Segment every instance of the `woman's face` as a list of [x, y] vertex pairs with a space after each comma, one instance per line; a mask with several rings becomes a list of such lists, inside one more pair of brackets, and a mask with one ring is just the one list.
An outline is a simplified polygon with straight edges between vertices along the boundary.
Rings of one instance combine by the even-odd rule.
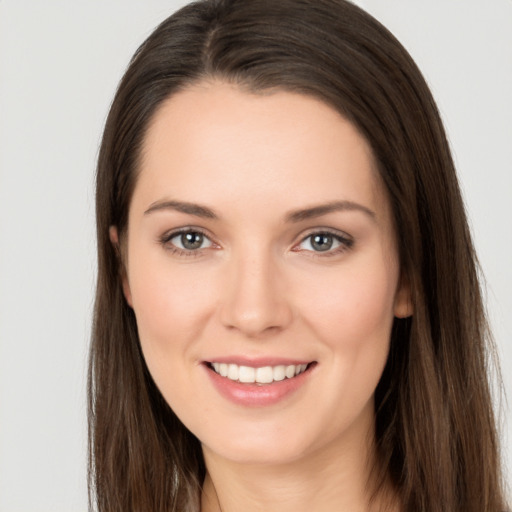
[[143, 149], [140, 173], [130, 208], [127, 234], [125, 296], [135, 312], [143, 354], [154, 381], [175, 413], [211, 454], [239, 462], [282, 463], [327, 450], [345, 449], [367, 436], [373, 420], [373, 394], [386, 361], [393, 317], [408, 315], [408, 291], [399, 286], [399, 265], [390, 208], [369, 147], [353, 126], [330, 107], [311, 97], [284, 92], [256, 96], [224, 83], [202, 83], [174, 95], [162, 105], [149, 128]]

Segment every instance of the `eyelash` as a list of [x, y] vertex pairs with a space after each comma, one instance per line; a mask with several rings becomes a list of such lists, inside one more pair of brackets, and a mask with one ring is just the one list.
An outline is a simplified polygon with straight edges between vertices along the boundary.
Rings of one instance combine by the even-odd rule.
[[[183, 228], [163, 234], [159, 239], [160, 244], [167, 250], [178, 256], [191, 257], [196, 257], [201, 255], [205, 249], [207, 249], [212, 246], [219, 247], [211, 239], [211, 237], [206, 234], [206, 232], [199, 228], [190, 226], [192, 227]], [[210, 247], [197, 249], [183, 249], [170, 242], [173, 239], [187, 234], [197, 234], [201, 235], [211, 243]]]
[[[308, 252], [310, 257], [317, 257], [321, 258], [337, 256], [353, 248], [354, 243], [354, 239], [346, 234], [335, 230], [325, 228], [323, 229], [317, 229], [312, 231], [302, 238], [300, 242], [294, 246], [293, 251], [296, 252]], [[339, 246], [333, 249], [328, 249], [325, 251], [317, 251], [297, 248], [309, 239], [311, 244], [312, 238], [316, 236], [325, 236], [330, 237], [340, 244]]]
[[[309, 252], [311, 257], [330, 257], [338, 255], [352, 248], [354, 244], [354, 239], [341, 232], [329, 229], [317, 229], [309, 233], [300, 240], [291, 250], [295, 252]], [[203, 254], [203, 251], [212, 247], [217, 248], [219, 247], [202, 229], [191, 226], [163, 234], [159, 239], [159, 242], [165, 249], [178, 256], [191, 257], [197, 257]], [[170, 242], [175, 238], [188, 234], [199, 234], [209, 241], [210, 245], [206, 248], [190, 249], [183, 249]], [[298, 247], [309, 239], [311, 240], [315, 236], [325, 236], [333, 238], [340, 245], [333, 249], [328, 249], [324, 251], [317, 251], [306, 249], [301, 249]]]

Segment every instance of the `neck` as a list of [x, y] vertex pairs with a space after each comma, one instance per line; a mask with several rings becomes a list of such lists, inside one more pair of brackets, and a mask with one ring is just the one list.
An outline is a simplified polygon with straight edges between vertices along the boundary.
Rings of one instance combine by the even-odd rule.
[[281, 464], [253, 464], [229, 461], [203, 447], [207, 471], [203, 489], [201, 512], [260, 512], [264, 510], [268, 512], [330, 512], [334, 510], [353, 512], [398, 512], [398, 508], [389, 482], [373, 497], [371, 481], [372, 470], [375, 466], [374, 436], [373, 428], [358, 439], [349, 436], [345, 439], [338, 439], [319, 450], [290, 462]]

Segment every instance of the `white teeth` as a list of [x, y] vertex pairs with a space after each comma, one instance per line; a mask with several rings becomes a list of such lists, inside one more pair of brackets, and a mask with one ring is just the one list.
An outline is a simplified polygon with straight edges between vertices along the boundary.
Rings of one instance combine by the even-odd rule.
[[308, 365], [304, 364], [302, 365], [296, 365], [295, 370], [295, 375], [299, 375], [297, 374], [304, 372], [307, 366]]
[[273, 377], [274, 381], [279, 381], [284, 380], [285, 376], [285, 366], [281, 365], [273, 368]]
[[256, 369], [256, 381], [259, 383], [271, 383], [273, 380], [273, 371], [271, 366], [267, 366], [265, 367], [261, 367]]
[[290, 365], [286, 367], [285, 374], [287, 378], [291, 378], [295, 376], [295, 367], [294, 365]]
[[238, 380], [239, 376], [239, 368], [237, 365], [233, 364], [229, 364], [228, 367], [228, 372], [227, 377], [231, 380]]
[[287, 378], [293, 378], [306, 370], [308, 364], [296, 365], [278, 365], [273, 367], [269, 366], [256, 368], [245, 366], [239, 366], [235, 364], [230, 364], [213, 362], [211, 365], [215, 372], [222, 376], [234, 381], [238, 381], [242, 383], [249, 383], [268, 384], [277, 381], [281, 381]]
[[239, 369], [239, 381], [243, 383], [254, 383], [255, 381], [255, 374], [256, 372], [254, 368], [245, 366], [240, 366]]

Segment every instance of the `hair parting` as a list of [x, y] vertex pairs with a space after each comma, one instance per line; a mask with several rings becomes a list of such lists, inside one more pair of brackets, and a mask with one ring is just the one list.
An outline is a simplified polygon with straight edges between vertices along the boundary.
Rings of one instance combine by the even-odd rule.
[[[198, 512], [205, 468], [199, 441], [183, 425], [164, 400], [149, 374], [141, 352], [135, 317], [123, 294], [123, 251], [129, 207], [143, 154], [143, 141], [155, 113], [170, 95], [204, 81], [226, 81], [255, 94], [270, 94], [277, 89], [311, 95], [331, 106], [353, 123], [370, 144], [393, 211], [403, 278], [409, 280], [415, 316], [394, 321], [389, 358], [375, 394], [375, 443], [377, 456], [372, 473], [373, 498], [390, 481], [404, 512], [500, 512], [506, 510], [488, 373], [494, 351], [485, 320], [476, 257], [448, 143], [435, 102], [420, 72], [404, 48], [381, 24], [357, 7], [344, 0], [203, 0], [191, 3], [161, 23], [136, 52], [118, 88], [107, 119], [97, 165], [96, 211], [98, 250], [98, 273], [89, 369], [89, 476], [90, 504], [100, 512], [153, 511]], [[108, 235], [111, 225], [118, 229], [120, 249], [117, 253]]]

